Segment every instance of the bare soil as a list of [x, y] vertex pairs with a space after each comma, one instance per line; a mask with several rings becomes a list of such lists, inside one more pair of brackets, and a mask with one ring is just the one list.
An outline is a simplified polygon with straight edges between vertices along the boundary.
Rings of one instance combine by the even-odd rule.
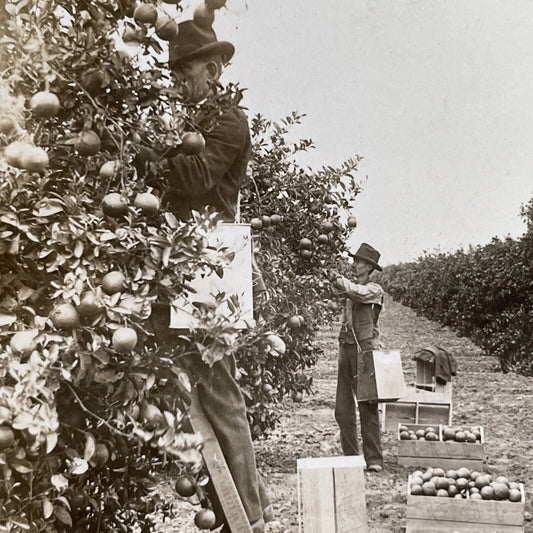
[[[458, 373], [453, 383], [453, 424], [482, 425], [485, 431], [485, 471], [525, 483], [527, 495], [525, 533], [533, 533], [531, 518], [531, 491], [533, 487], [533, 385], [532, 378], [499, 372], [495, 359], [483, 355], [481, 349], [467, 339], [459, 337], [450, 330], [415, 314], [412, 310], [388, 299], [380, 319], [383, 344], [388, 349], [398, 349], [402, 352], [403, 366], [407, 384], [414, 380], [414, 363], [411, 357], [417, 349], [433, 344], [441, 346], [451, 352], [458, 361]], [[314, 378], [314, 394], [297, 403], [287, 398], [280, 406], [282, 414], [280, 425], [268, 437], [255, 443], [258, 465], [265, 480], [276, 514], [276, 520], [268, 525], [268, 533], [298, 533], [298, 502], [296, 479], [296, 462], [297, 458], [341, 455], [337, 426], [333, 415], [337, 367], [337, 329], [328, 327], [319, 332], [318, 340], [324, 352], [317, 366], [311, 370]], [[408, 475], [412, 470], [397, 465], [397, 437], [391, 432], [384, 432], [383, 437], [385, 467], [382, 473], [365, 473], [366, 495], [369, 533], [402, 533], [405, 529], [406, 489]], [[195, 508], [189, 504], [182, 504], [182, 511], [191, 513], [172, 524], [160, 525], [157, 530], [187, 533], [196, 529], [192, 525]]]

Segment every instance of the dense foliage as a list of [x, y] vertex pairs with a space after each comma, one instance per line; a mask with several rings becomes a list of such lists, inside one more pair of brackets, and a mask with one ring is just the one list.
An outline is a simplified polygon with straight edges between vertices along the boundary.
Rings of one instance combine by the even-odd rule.
[[440, 253], [429, 254], [414, 262], [387, 267], [382, 276], [382, 281], [387, 291], [396, 299], [429, 318], [451, 327], [462, 335], [470, 337], [489, 354], [497, 357], [503, 371], [515, 370], [529, 374], [533, 373], [533, 271], [533, 201], [523, 208], [522, 214], [527, 224], [527, 232], [520, 238], [493, 239], [489, 244], [450, 254]]
[[[198, 119], [240, 101], [240, 90], [230, 86], [197, 108], [183, 107], [173, 89], [170, 71], [156, 59], [165, 46], [160, 27], [134, 20], [134, 3], [128, 0], [1, 0], [0, 5], [0, 147], [0, 433], [0, 531], [151, 531], [155, 513], [172, 514], [172, 508], [151, 491], [155, 473], [172, 465], [206, 506], [203, 488], [207, 480], [201, 466], [201, 439], [187, 430], [185, 414], [190, 399], [191, 383], [188, 360], [195, 357], [211, 364], [228, 353], [238, 354], [242, 383], [249, 403], [251, 428], [257, 437], [276, 420], [270, 405], [288, 392], [309, 389], [309, 382], [299, 372], [314, 362], [312, 335], [322, 313], [322, 271], [337, 258], [345, 230], [338, 215], [358, 191], [350, 175], [357, 162], [315, 173], [305, 172], [292, 162], [291, 156], [311, 143], [291, 146], [285, 143], [285, 129], [258, 118], [253, 124], [255, 145], [250, 186], [244, 194], [243, 219], [278, 213], [283, 219], [258, 233], [258, 260], [269, 290], [256, 303], [258, 327], [241, 335], [223, 315], [224, 299], [197, 309], [199, 325], [176, 346], [158, 342], [149, 318], [153, 302], [170, 302], [187, 293], [190, 281], [199, 273], [222, 272], [231, 258], [225, 251], [207, 246], [212, 220], [200, 214], [185, 222], [161, 208], [161, 166], [152, 162], [146, 179], [139, 175], [133, 162], [144, 147], [178, 150], [185, 131], [196, 131]], [[165, 10], [176, 19], [181, 7], [156, 3], [143, 8], [143, 21]], [[318, 239], [320, 222], [331, 221], [322, 231], [324, 244], [301, 247], [298, 238]], [[133, 57], [115, 49], [119, 37], [135, 46]]]
[[298, 401], [302, 391], [310, 391], [311, 379], [301, 371], [314, 365], [319, 354], [313, 342], [316, 328], [330, 320], [337, 309], [337, 302], [330, 300], [331, 290], [327, 275], [333, 271], [338, 271], [347, 265], [345, 243], [348, 232], [356, 226], [355, 218], [346, 215], [360, 189], [356, 176], [359, 158], [348, 160], [338, 168], [327, 167], [317, 171], [302, 168], [296, 161], [296, 155], [312, 148], [312, 142], [306, 139], [292, 144], [289, 140], [291, 128], [299, 123], [302, 117], [294, 113], [277, 124], [257, 115], [252, 122], [253, 154], [249, 170], [250, 180], [242, 195], [242, 218], [251, 222], [255, 237], [256, 258], [263, 275], [268, 294], [266, 301], [260, 295], [256, 307], [258, 318], [258, 330], [273, 331], [281, 337], [287, 346], [284, 355], [274, 351], [262, 351], [254, 344], [249, 344], [241, 350], [239, 359], [244, 371], [241, 382], [249, 403], [249, 412], [254, 436], [276, 420], [276, 413], [265, 405], [289, 392]]

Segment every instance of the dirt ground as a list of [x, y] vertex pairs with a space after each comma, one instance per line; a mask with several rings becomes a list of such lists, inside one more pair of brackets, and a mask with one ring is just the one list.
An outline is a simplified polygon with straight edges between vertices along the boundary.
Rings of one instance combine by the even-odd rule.
[[[527, 495], [525, 533], [533, 533], [531, 518], [531, 491], [533, 487], [533, 379], [518, 375], [500, 373], [493, 358], [483, 356], [481, 350], [467, 339], [457, 337], [452, 331], [417, 315], [409, 309], [389, 299], [380, 318], [382, 337], [386, 349], [401, 349], [406, 382], [411, 383], [414, 377], [414, 364], [410, 357], [419, 348], [433, 344], [444, 347], [456, 357], [458, 364], [458, 374], [453, 383], [453, 424], [483, 425], [485, 433], [486, 472], [505, 475], [511, 479], [525, 483]], [[281, 423], [267, 438], [256, 442], [258, 464], [273, 503], [277, 519], [267, 527], [268, 533], [296, 533], [298, 529], [298, 512], [296, 478], [296, 462], [297, 458], [333, 456], [341, 453], [336, 423], [333, 416], [336, 379], [336, 360], [337, 356], [336, 327], [320, 331], [319, 340], [324, 352], [317, 366], [310, 371], [314, 377], [314, 394], [297, 404], [288, 399], [280, 406], [282, 414]], [[402, 533], [405, 527], [406, 485], [408, 474], [415, 468], [407, 469], [396, 464], [397, 443], [392, 431], [383, 434], [385, 470], [378, 474], [365, 474], [366, 493], [369, 533]], [[190, 531], [183, 521], [177, 530], [175, 521], [173, 527], [157, 529], [161, 531]], [[192, 507], [189, 524], [193, 521]]]

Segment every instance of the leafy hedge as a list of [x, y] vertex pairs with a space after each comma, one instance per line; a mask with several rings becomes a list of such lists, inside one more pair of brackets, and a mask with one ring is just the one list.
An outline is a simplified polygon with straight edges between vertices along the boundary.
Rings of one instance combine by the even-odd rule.
[[460, 334], [471, 338], [489, 354], [498, 358], [501, 369], [505, 372], [513, 370], [528, 374], [533, 374], [533, 276], [533, 200], [522, 209], [522, 215], [527, 225], [526, 233], [518, 239], [507, 238], [503, 239], [495, 238], [487, 245], [458, 251], [452, 254], [434, 253], [426, 255], [416, 261], [387, 267], [382, 275], [382, 282], [386, 290], [397, 300], [429, 318], [451, 327]]

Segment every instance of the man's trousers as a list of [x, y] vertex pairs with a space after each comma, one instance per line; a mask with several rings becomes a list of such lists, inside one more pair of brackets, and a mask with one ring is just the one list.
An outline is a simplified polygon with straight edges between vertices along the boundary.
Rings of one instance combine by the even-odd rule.
[[[339, 349], [338, 371], [335, 410], [335, 417], [340, 429], [341, 437], [341, 445], [344, 455], [359, 455], [359, 450], [357, 430], [357, 418], [355, 402], [354, 377], [357, 373], [357, 345], [340, 342]], [[363, 452], [367, 465], [382, 465], [383, 461], [378, 406], [377, 402], [358, 402], [363, 446]]]
[[[264, 529], [264, 522], [272, 519], [272, 509], [262, 481], [257, 471], [255, 457], [249, 425], [247, 420], [245, 400], [235, 378], [235, 360], [233, 356], [227, 356], [210, 367], [201, 361], [199, 355], [188, 360], [197, 380], [198, 397], [204, 413], [212, 426], [229, 468], [241, 500], [254, 533], [261, 533]], [[152, 319], [159, 342], [176, 342], [176, 336], [168, 327], [169, 321], [164, 310], [158, 310], [153, 313]], [[220, 506], [215, 494], [209, 493], [218, 519], [222, 519]]]

